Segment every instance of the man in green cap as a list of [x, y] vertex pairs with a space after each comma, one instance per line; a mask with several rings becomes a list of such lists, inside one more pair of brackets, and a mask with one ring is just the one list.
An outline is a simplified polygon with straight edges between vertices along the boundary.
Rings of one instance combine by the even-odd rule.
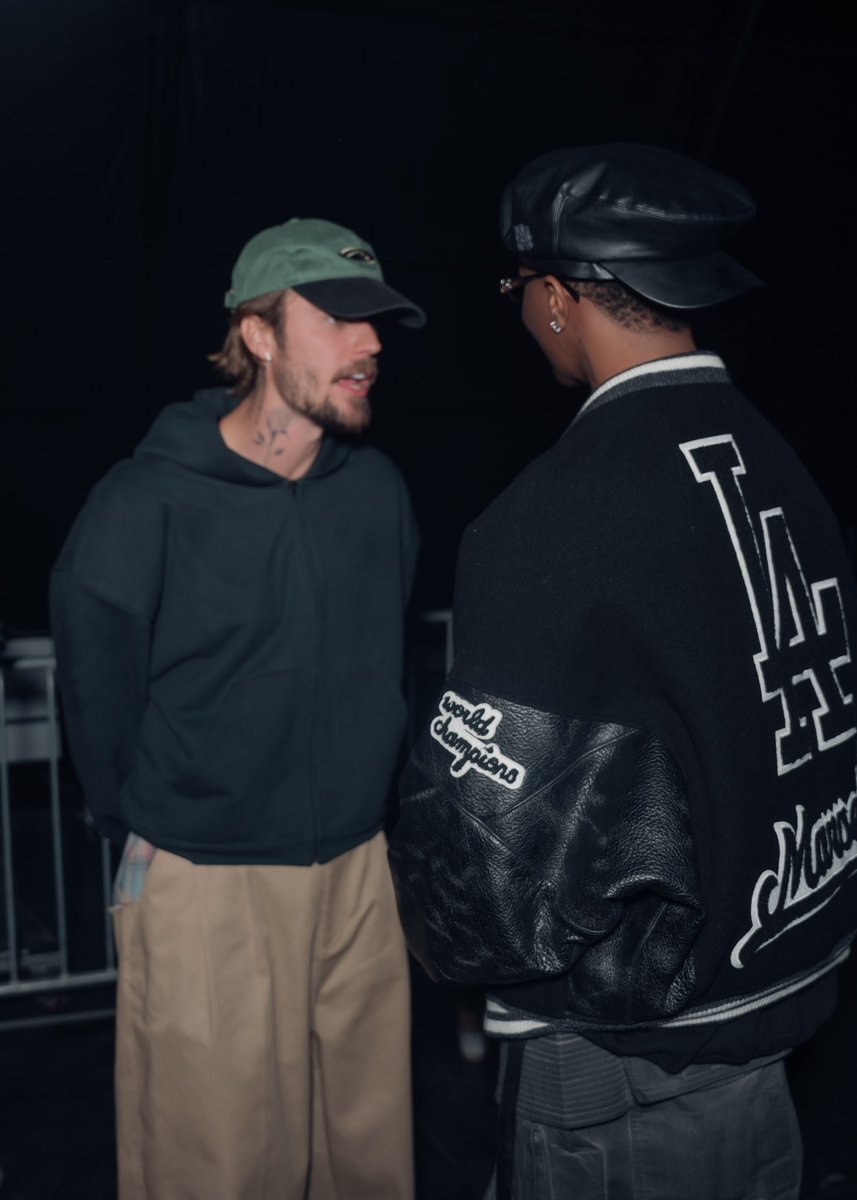
[[211, 361], [233, 384], [164, 409], [131, 459], [119, 462], [95, 488], [72, 529], [52, 577], [52, 618], [69, 744], [96, 828], [125, 848], [117, 877], [114, 916], [119, 955], [116, 1081], [120, 1200], [304, 1198], [322, 1200], [411, 1200], [412, 1180], [407, 962], [385, 857], [384, 807], [405, 724], [401, 691], [403, 624], [418, 547], [412, 512], [401, 475], [381, 453], [347, 440], [367, 427], [380, 347], [376, 325], [382, 315], [421, 326], [422, 311], [385, 283], [372, 247], [355, 233], [326, 221], [295, 219], [254, 236], [236, 262], [226, 304], [232, 316], [224, 345]]

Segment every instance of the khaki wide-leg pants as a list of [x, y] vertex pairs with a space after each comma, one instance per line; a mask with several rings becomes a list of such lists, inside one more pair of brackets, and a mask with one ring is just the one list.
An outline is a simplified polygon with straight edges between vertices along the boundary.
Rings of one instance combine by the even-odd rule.
[[410, 1200], [413, 1195], [410, 1060], [410, 1009], [406, 952], [397, 917], [383, 834], [330, 862], [306, 867], [199, 865], [158, 850], [149, 869], [141, 901], [124, 905], [114, 914], [120, 963], [117, 1009], [116, 1094], [120, 1200]]

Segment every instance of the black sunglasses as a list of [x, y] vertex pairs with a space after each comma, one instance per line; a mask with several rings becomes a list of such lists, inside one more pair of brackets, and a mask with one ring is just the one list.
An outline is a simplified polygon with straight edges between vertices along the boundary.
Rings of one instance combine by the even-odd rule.
[[[499, 282], [500, 294], [511, 300], [520, 303], [523, 297], [523, 289], [525, 285], [534, 280], [548, 277], [552, 273], [543, 271], [525, 275], [520, 275], [501, 278]], [[577, 303], [580, 298], [580, 293], [567, 282], [560, 280], [562, 286]]]

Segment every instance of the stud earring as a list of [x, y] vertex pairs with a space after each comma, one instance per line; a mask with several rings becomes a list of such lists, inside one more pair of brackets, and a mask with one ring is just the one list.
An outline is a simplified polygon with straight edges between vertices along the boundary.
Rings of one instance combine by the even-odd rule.
[[563, 327], [553, 318], [549, 323], [550, 327], [555, 334], [559, 334], [563, 332]]
[[270, 352], [266, 352], [262, 357], [265, 363], [272, 363], [272, 355]]

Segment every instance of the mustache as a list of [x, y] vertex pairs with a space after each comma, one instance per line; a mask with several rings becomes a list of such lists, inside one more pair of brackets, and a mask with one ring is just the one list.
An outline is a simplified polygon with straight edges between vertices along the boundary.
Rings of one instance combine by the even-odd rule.
[[334, 378], [334, 382], [349, 378], [355, 375], [363, 375], [368, 383], [373, 383], [377, 380], [379, 373], [378, 364], [372, 359], [363, 359], [356, 361]]

